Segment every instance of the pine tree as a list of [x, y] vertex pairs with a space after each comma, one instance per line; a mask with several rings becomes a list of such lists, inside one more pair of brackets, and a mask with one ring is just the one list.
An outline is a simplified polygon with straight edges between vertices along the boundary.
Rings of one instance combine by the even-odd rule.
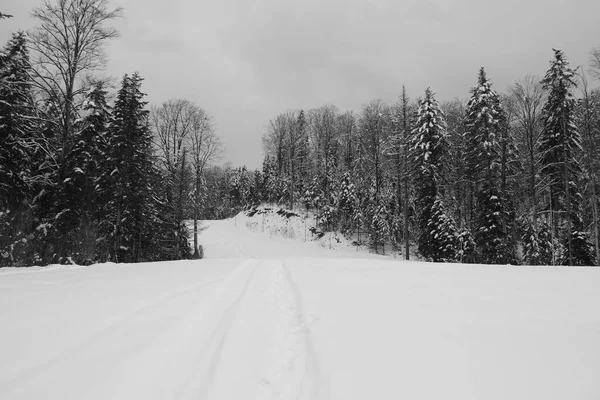
[[552, 242], [550, 232], [550, 226], [544, 221], [538, 224], [537, 232], [534, 224], [529, 219], [525, 219], [521, 222], [522, 226], [522, 235], [521, 239], [523, 244], [523, 261], [525, 265], [550, 265], [552, 261]]
[[411, 149], [413, 162], [415, 166], [415, 185], [417, 196], [417, 207], [420, 232], [418, 242], [418, 248], [423, 257], [436, 261], [449, 261], [454, 258], [456, 251], [456, 231], [453, 221], [445, 213], [441, 191], [442, 171], [448, 147], [444, 117], [432, 92], [428, 88], [425, 93], [425, 97], [419, 104], [416, 126], [412, 133], [413, 137]]
[[475, 263], [477, 260], [475, 252], [475, 242], [473, 236], [469, 230], [464, 229], [458, 233], [457, 239], [458, 247], [457, 254], [457, 258], [458, 262], [463, 263]]
[[112, 120], [111, 109], [106, 100], [107, 93], [102, 82], [97, 82], [89, 92], [83, 108], [87, 114], [76, 126], [73, 145], [65, 173], [65, 193], [69, 194], [69, 203], [61, 205], [72, 210], [73, 218], [73, 225], [70, 230], [71, 235], [70, 240], [75, 262], [89, 262], [95, 258], [95, 245], [98, 221], [104, 216], [100, 209], [99, 193], [96, 188], [102, 172], [108, 149], [108, 129]]
[[22, 31], [13, 35], [0, 54], [0, 265], [22, 265], [26, 260], [29, 245], [26, 241], [33, 228], [33, 219], [30, 200], [32, 189], [31, 157], [33, 153], [32, 133], [33, 129], [27, 117], [31, 116], [32, 96], [29, 74], [30, 67], [26, 36]]
[[389, 237], [390, 231], [387, 219], [388, 211], [385, 206], [384, 201], [380, 199], [378, 203], [373, 204], [373, 209], [371, 213], [371, 239], [372, 245], [377, 253], [381, 245], [382, 252], [385, 253], [385, 242]]
[[[508, 204], [508, 194], [503, 192], [503, 166], [509, 164], [502, 161], [510, 143], [503, 139], [503, 133], [506, 128], [506, 117], [498, 96], [493, 90], [483, 68], [480, 68], [478, 83], [471, 91], [472, 95], [467, 106], [466, 129], [465, 136], [467, 173], [471, 187], [468, 200], [470, 204], [468, 212], [479, 261], [486, 263], [515, 263], [515, 249], [511, 230], [514, 217]], [[502, 147], [502, 141], [506, 146]]]
[[357, 189], [353, 182], [349, 171], [346, 171], [343, 176], [340, 186], [339, 203], [339, 208], [342, 214], [343, 225], [341, 230], [346, 231], [351, 230], [353, 225], [352, 221], [352, 217], [358, 204]]
[[361, 238], [360, 236], [362, 228], [365, 224], [366, 217], [365, 216], [365, 212], [364, 197], [359, 195], [357, 200], [357, 204], [352, 215], [352, 222], [353, 226], [357, 233], [357, 244], [361, 245]]
[[249, 202], [253, 205], [258, 205], [262, 198], [262, 182], [263, 178], [261, 173], [259, 170], [255, 170], [252, 174], [252, 179]]
[[143, 100], [144, 95], [140, 90], [142, 78], [135, 72], [132, 76], [125, 75], [114, 106], [114, 120], [110, 133], [111, 137], [106, 170], [102, 180], [104, 193], [111, 193], [106, 206], [107, 215], [103, 225], [104, 238], [109, 242], [108, 251], [111, 259], [117, 262], [138, 262], [144, 259], [145, 251], [157, 245], [151, 236], [155, 233], [151, 228], [152, 215], [155, 211], [153, 201], [152, 179], [158, 175], [152, 162], [151, 149], [152, 136], [148, 124], [148, 112], [145, 108], [147, 103]]
[[456, 260], [457, 252], [457, 230], [454, 221], [446, 213], [441, 199], [438, 195], [431, 208], [431, 215], [427, 225], [427, 230], [432, 244], [430, 253], [428, 257], [435, 261], [452, 262]]
[[576, 104], [570, 89], [576, 87], [575, 78], [575, 71], [571, 69], [562, 51], [554, 49], [554, 58], [542, 82], [543, 86], [549, 93], [543, 111], [543, 127], [540, 144], [541, 162], [540, 174], [548, 186], [550, 200], [548, 210], [550, 217], [554, 224], [553, 230], [556, 237], [561, 221], [565, 226], [565, 232], [561, 232], [566, 249], [560, 262], [565, 265], [595, 265], [594, 258], [588, 254], [588, 249], [591, 245], [584, 230], [581, 215], [581, 204], [582, 198], [579, 186], [579, 182], [582, 172], [577, 157], [581, 150], [581, 137], [577, 127], [574, 122], [574, 109]]
[[295, 184], [295, 191], [300, 194], [303, 193], [308, 185], [308, 179], [310, 171], [310, 161], [308, 127], [304, 110], [300, 110], [297, 120], [296, 127], [298, 131], [297, 138], [297, 150], [296, 154], [297, 160], [297, 164], [295, 169], [297, 176], [294, 180]]
[[263, 161], [262, 175], [263, 177], [263, 200], [269, 202], [273, 202], [277, 200], [280, 196], [279, 184], [279, 180], [277, 174], [276, 166], [274, 161], [270, 156], [266, 156]]
[[[595, 257], [594, 248], [589, 239], [589, 233], [579, 230], [575, 230], [570, 237], [565, 237], [563, 244], [563, 250], [559, 262], [562, 265], [585, 266], [591, 266], [595, 265]], [[571, 251], [569, 251], [569, 246], [571, 247]]]
[[512, 239], [508, 233], [508, 227], [506, 221], [510, 219], [499, 190], [495, 187], [485, 182], [483, 187], [478, 191], [477, 201], [479, 212], [476, 219], [475, 240], [479, 261], [488, 264], [507, 264], [516, 262]]

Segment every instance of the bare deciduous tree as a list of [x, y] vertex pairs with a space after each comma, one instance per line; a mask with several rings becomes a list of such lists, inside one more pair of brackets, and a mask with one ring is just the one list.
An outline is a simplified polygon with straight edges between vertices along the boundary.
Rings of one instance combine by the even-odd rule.
[[[189, 100], [181, 99], [167, 101], [158, 107], [152, 107], [150, 120], [154, 131], [154, 143], [158, 153], [158, 158], [172, 180], [169, 195], [173, 200], [182, 220], [186, 203], [190, 204], [194, 222], [194, 248], [195, 256], [198, 257], [198, 245], [197, 241], [199, 212], [204, 194], [204, 173], [208, 165], [219, 159], [223, 150], [222, 142], [214, 130], [212, 117], [204, 110]], [[191, 198], [186, 202], [187, 183], [182, 179], [177, 179], [177, 176], [183, 176], [183, 171], [187, 168], [186, 163], [191, 164], [192, 171]]]
[[531, 75], [527, 75], [512, 86], [509, 95], [512, 100], [509, 104], [513, 109], [512, 111], [516, 125], [516, 129], [520, 134], [520, 140], [527, 158], [525, 163], [528, 176], [528, 182], [530, 206], [530, 210], [534, 224], [537, 228], [537, 209], [538, 205], [537, 194], [538, 154], [537, 155], [538, 144], [542, 128], [541, 116], [545, 95], [542, 86], [537, 78]]
[[600, 47], [593, 49], [590, 54], [590, 58], [589, 62], [590, 70], [591, 73], [595, 78], [600, 80]]
[[338, 123], [339, 109], [333, 105], [326, 105], [309, 111], [309, 120], [310, 138], [313, 145], [314, 157], [314, 169], [313, 176], [319, 176], [323, 191], [326, 198], [329, 198], [333, 177], [333, 173], [338, 162], [338, 158], [340, 150], [340, 145]]
[[96, 71], [104, 67], [106, 60], [104, 50], [107, 42], [119, 35], [116, 29], [104, 26], [107, 22], [121, 16], [122, 8], [109, 9], [108, 0], [58, 0], [54, 3], [44, 0], [41, 6], [34, 8], [31, 15], [39, 21], [40, 25], [29, 33], [32, 50], [34, 51], [35, 79], [45, 98], [51, 100], [60, 111], [60, 119], [57, 123], [60, 130], [62, 157], [68, 152], [69, 140], [73, 134], [73, 122], [81, 105], [77, 100], [89, 87], [85, 73]]
[[161, 164], [171, 175], [177, 172], [182, 161], [184, 150], [187, 144], [188, 138], [192, 133], [196, 121], [199, 108], [189, 100], [170, 100], [157, 107], [151, 107], [150, 120], [154, 133], [154, 143], [157, 150]]
[[285, 113], [279, 113], [274, 119], [270, 120], [262, 137], [263, 150], [265, 154], [270, 154], [274, 155], [277, 168], [277, 172], [280, 176], [284, 171], [286, 161], [285, 157], [286, 149], [286, 140], [288, 124], [288, 115]]
[[193, 173], [192, 210], [193, 214], [194, 234], [194, 257], [199, 257], [197, 237], [198, 233], [198, 224], [199, 212], [203, 196], [204, 185], [205, 181], [204, 176], [205, 171], [208, 166], [221, 158], [224, 148], [221, 139], [215, 134], [213, 118], [201, 108], [197, 107], [192, 120], [191, 130], [186, 140], [192, 165]]
[[385, 143], [388, 141], [390, 116], [390, 108], [380, 100], [373, 100], [363, 106], [359, 122], [359, 126], [361, 131], [361, 143], [363, 159], [363, 164], [366, 174], [373, 181], [375, 192], [375, 199], [378, 200], [383, 186], [384, 170], [388, 163], [383, 152]]

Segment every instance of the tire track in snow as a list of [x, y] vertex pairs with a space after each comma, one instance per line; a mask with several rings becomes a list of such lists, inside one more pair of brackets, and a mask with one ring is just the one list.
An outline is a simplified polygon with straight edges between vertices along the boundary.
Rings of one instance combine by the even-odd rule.
[[236, 246], [239, 252], [240, 252], [246, 256], [251, 259], [257, 259], [257, 258], [249, 253], [245, 250], [238, 244], [236, 244]]
[[37, 373], [41, 373], [58, 363], [67, 362], [78, 354], [82, 350], [88, 348], [96, 342], [101, 340], [105, 340], [107, 335], [111, 332], [118, 329], [129, 322], [134, 318], [144, 315], [169, 302], [200, 289], [216, 284], [224, 280], [226, 278], [220, 278], [207, 282], [203, 282], [187, 286], [172, 292], [164, 294], [145, 304], [132, 310], [124, 315], [114, 319], [106, 326], [93, 332], [90, 336], [75, 344], [66, 348], [58, 354], [42, 363], [23, 371], [17, 376], [3, 383], [1, 386], [7, 388], [15, 386], [24, 380], [29, 379]]
[[267, 372], [260, 388], [258, 398], [262, 400], [277, 399], [316, 399], [325, 398], [325, 385], [319, 362], [313, 347], [310, 335], [309, 326], [303, 314], [301, 294], [283, 260], [273, 267], [271, 279], [272, 299], [277, 306], [279, 314], [279, 321], [277, 326], [276, 341], [271, 368]]
[[[177, 391], [177, 399], [208, 399], [211, 393], [221, 358], [222, 352], [231, 328], [235, 321], [241, 304], [245, 296], [256, 270], [255, 265], [243, 282], [242, 288], [226, 308], [216, 323], [203, 347], [198, 353], [195, 369]], [[225, 287], [235, 285], [236, 280], [244, 279], [239, 277], [230, 277], [239, 273], [247, 268], [251, 260], [247, 260], [240, 265], [237, 269], [232, 272], [228, 278], [234, 281], [224, 285]], [[225, 289], [221, 287], [221, 292]]]

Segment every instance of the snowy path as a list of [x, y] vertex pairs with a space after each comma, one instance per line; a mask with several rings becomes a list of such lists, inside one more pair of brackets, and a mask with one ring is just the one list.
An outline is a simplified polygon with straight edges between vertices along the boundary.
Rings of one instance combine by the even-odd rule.
[[370, 255], [330, 251], [316, 246], [249, 232], [239, 221], [214, 221], [201, 237], [206, 253], [205, 260], [131, 265], [106, 264], [83, 268], [64, 267], [34, 268], [24, 270], [0, 269], [0, 399], [358, 399], [600, 399], [600, 268], [512, 268], [406, 263]]

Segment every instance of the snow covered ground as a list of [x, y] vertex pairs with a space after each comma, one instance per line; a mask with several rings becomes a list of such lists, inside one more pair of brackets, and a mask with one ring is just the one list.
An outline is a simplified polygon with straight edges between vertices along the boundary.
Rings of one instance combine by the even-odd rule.
[[354, 251], [333, 251], [314, 243], [303, 243], [249, 230], [240, 220], [212, 221], [200, 237], [207, 257], [203, 260], [146, 264], [106, 264], [87, 267], [55, 267], [0, 270], [0, 399], [343, 399], [511, 399], [600, 399], [600, 268], [500, 267], [445, 265], [401, 261]]
[[[275, 205], [263, 204], [262, 205], [237, 215], [234, 222], [245, 225], [249, 230], [266, 234], [270, 237], [279, 237], [304, 242], [314, 242], [327, 249], [364, 252], [368, 253], [374, 251], [369, 249], [367, 234], [355, 231], [352, 235], [343, 235], [339, 232], [322, 232], [322, 237], [311, 233], [312, 228], [321, 231], [317, 226], [317, 218], [314, 211], [309, 211], [297, 206], [293, 210], [281, 208]], [[392, 251], [391, 243], [387, 242], [385, 248], [378, 248], [376, 253], [383, 253], [390, 256], [403, 258], [405, 256]], [[411, 257], [415, 258], [415, 249], [411, 249]]]

